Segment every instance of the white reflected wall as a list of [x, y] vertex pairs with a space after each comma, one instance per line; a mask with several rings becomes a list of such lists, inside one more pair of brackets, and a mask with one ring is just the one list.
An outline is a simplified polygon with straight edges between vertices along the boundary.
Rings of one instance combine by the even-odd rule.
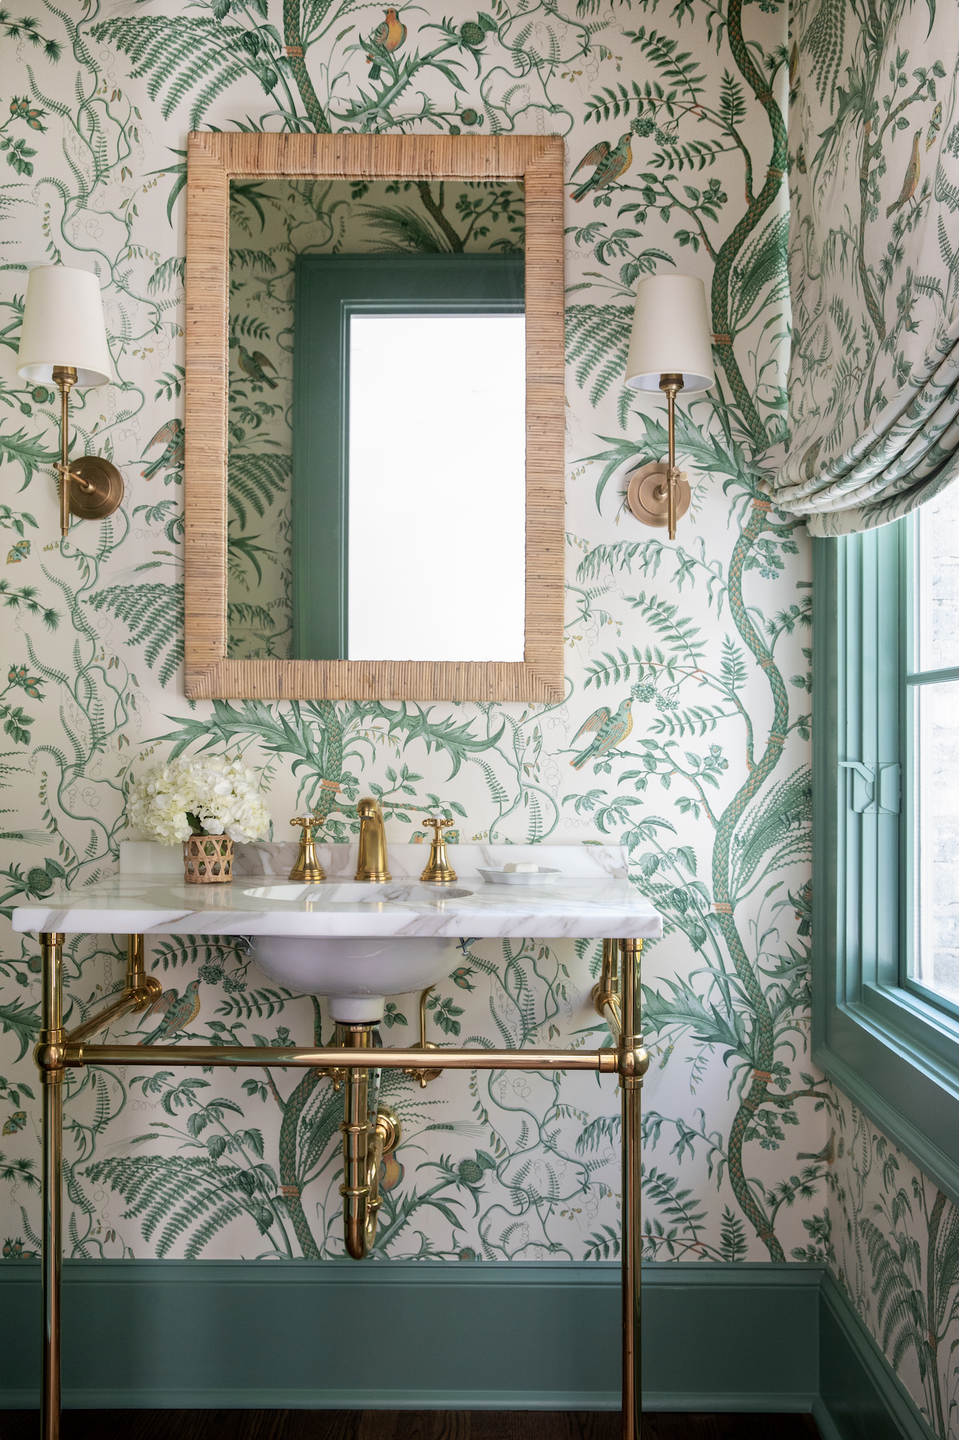
[[525, 565], [525, 321], [523, 316], [430, 315], [426, 316], [352, 316], [350, 334], [348, 659], [521, 661], [524, 647]]

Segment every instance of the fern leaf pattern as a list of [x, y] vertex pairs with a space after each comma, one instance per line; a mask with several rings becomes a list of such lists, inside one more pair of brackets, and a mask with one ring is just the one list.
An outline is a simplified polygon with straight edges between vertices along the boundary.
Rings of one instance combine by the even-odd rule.
[[[687, 0], [679, 7], [503, 0], [483, 10], [459, 0], [443, 15], [399, 7], [406, 39], [390, 51], [375, 40], [380, 15], [346, 0], [152, 0], [149, 7], [38, 8], [25, 40], [26, 19], [0, 20], [0, 38], [20, 79], [0, 136], [2, 226], [0, 466], [4, 467], [6, 663], [0, 668], [3, 910], [114, 873], [132, 780], [167, 755], [238, 752], [262, 771], [278, 836], [302, 804], [322, 814], [324, 840], [351, 840], [360, 793], [380, 795], [392, 847], [421, 834], [425, 815], [446, 812], [473, 843], [621, 844], [632, 880], [663, 912], [665, 939], [644, 952], [644, 1002], [651, 1067], [644, 1127], [644, 1249], [651, 1260], [811, 1261], [832, 1267], [941, 1440], [956, 1406], [948, 1355], [959, 1334], [957, 1211], [815, 1071], [810, 1060], [809, 554], [804, 529], [773, 509], [759, 482], [766, 454], [808, 423], [835, 434], [870, 421], [917, 357], [912, 319], [949, 318], [958, 286], [954, 223], [959, 157], [939, 11], [930, 0], [880, 0], [872, 7], [795, 0], [792, 61], [785, 6]], [[185, 129], [468, 135], [562, 134], [568, 143], [567, 230], [566, 695], [555, 705], [186, 700], [178, 679], [183, 643], [183, 357]], [[329, 1041], [329, 1011], [259, 975], [242, 945], [158, 936], [148, 962], [167, 988], [199, 982], [195, 1041], [259, 1046], [257, 1070], [93, 1072], [67, 1091], [66, 1251], [73, 1256], [332, 1259], [342, 1256], [337, 1152], [342, 1103], [328, 1080], [272, 1066], [276, 1046]], [[291, 644], [292, 309], [298, 253], [514, 251], [523, 246], [526, 200], [518, 185], [335, 183], [318, 176], [236, 184], [230, 197], [230, 653], [285, 657]], [[615, 1261], [620, 1245], [619, 1106], [615, 1089], [566, 1075], [522, 1077], [523, 1092], [484, 1072], [422, 1092], [404, 1075], [383, 1077], [407, 1137], [383, 1181], [381, 1260]], [[40, 257], [97, 271], [118, 384], [73, 395], [71, 444], [114, 457], [129, 487], [121, 511], [54, 544], [59, 411], [52, 388], [16, 375], [25, 270]], [[427, 1013], [431, 1039], [488, 1047], [603, 1044], [590, 1002], [599, 946], [540, 937], [505, 942], [465, 938]], [[667, 449], [664, 407], [620, 384], [637, 280], [667, 270], [704, 278], [720, 383], [706, 398], [679, 399], [676, 442], [694, 499], [675, 545], [635, 523], [622, 507], [626, 476]], [[0, 1101], [10, 1100], [0, 1173], [0, 1211], [11, 1259], [39, 1250], [39, 1098], [29, 1051], [40, 1023], [36, 946], [6, 921], [0, 952]], [[68, 1024], [121, 982], [125, 959], [110, 936], [67, 937]], [[584, 726], [630, 702], [632, 730], [576, 769]], [[631, 161], [615, 180], [572, 198], [597, 168], [583, 158], [626, 137]], [[920, 125], [922, 175], [913, 198], [882, 223]], [[409, 1043], [416, 1002], [399, 996], [383, 1020], [384, 1043]], [[119, 1043], [149, 1032], [134, 1013], [116, 1023]], [[444, 557], [443, 585], [462, 584], [456, 554]], [[930, 39], [902, 40], [936, 12]], [[411, 546], [410, 585], [420, 584], [423, 558]]]

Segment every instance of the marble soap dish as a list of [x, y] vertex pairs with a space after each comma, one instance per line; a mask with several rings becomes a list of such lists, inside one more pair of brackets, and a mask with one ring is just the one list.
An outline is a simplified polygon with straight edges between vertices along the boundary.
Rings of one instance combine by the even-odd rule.
[[486, 869], [479, 867], [479, 873], [486, 883], [503, 885], [526, 886], [548, 885], [554, 883], [562, 873], [559, 869], [530, 866], [518, 868]]

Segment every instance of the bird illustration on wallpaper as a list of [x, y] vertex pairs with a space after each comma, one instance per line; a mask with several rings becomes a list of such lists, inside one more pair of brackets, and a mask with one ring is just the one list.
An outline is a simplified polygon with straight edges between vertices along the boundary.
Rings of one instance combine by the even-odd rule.
[[255, 351], [251, 354], [244, 348], [242, 344], [238, 344], [238, 362], [240, 367], [253, 383], [267, 386], [272, 389], [278, 388], [276, 382], [267, 375], [265, 367], [275, 372], [275, 367], [266, 355], [259, 351]]
[[[148, 443], [141, 458], [145, 459], [147, 454], [158, 445], [162, 444], [166, 447], [158, 458], [152, 461], [141, 472], [141, 477], [150, 480], [161, 471], [178, 472], [176, 477], [178, 481], [182, 472], [185, 455], [185, 428], [182, 421], [176, 417], [160, 427]], [[169, 474], [165, 483], [169, 483]]]
[[145, 1015], [157, 1014], [162, 1017], [155, 1029], [140, 1042], [145, 1045], [153, 1044], [156, 1040], [166, 1040], [189, 1025], [198, 1017], [200, 1009], [199, 980], [191, 980], [181, 997], [176, 986], [164, 991], [146, 1011]]
[[631, 709], [633, 699], [627, 697], [613, 715], [607, 707], [600, 707], [585, 721], [573, 738], [573, 744], [586, 733], [596, 732], [595, 739], [569, 763], [575, 769], [580, 770], [592, 759], [599, 759], [615, 748], [630, 735], [633, 724]]
[[[390, 7], [386, 12], [386, 18], [373, 33], [369, 43], [391, 54], [402, 46], [407, 36], [407, 27], [401, 21], [396, 9]], [[379, 79], [382, 72], [381, 67], [373, 54], [367, 54], [366, 58], [370, 66], [369, 77], [372, 81]]]
[[887, 219], [909, 201], [915, 193], [920, 175], [919, 145], [923, 133], [921, 129], [915, 132], [914, 136], [911, 156], [905, 172], [902, 189], [898, 199], [887, 207], [886, 212]]
[[599, 191], [612, 185], [628, 170], [632, 162], [631, 136], [628, 131], [620, 139], [615, 148], [611, 148], [607, 141], [601, 141], [590, 149], [572, 172], [573, 177], [587, 165], [594, 165], [593, 173], [571, 193], [571, 198], [579, 203], [590, 191]]

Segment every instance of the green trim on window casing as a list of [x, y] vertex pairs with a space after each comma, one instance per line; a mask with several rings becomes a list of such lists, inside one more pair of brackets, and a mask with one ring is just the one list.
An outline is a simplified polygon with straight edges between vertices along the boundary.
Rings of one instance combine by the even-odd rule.
[[905, 941], [905, 917], [900, 918], [899, 854], [904, 848], [902, 817], [890, 814], [859, 815], [850, 808], [851, 772], [840, 768], [839, 760], [859, 760], [868, 765], [899, 762], [904, 715], [900, 659], [905, 627], [900, 623], [906, 526], [901, 522], [860, 535], [813, 541], [813, 674], [814, 678], [813, 803], [813, 1058], [826, 1074], [955, 1203], [959, 1204], [959, 1032], [944, 1014], [898, 986], [900, 948]]
[[[349, 323], [352, 315], [401, 313], [524, 314], [524, 254], [446, 254], [298, 255], [296, 262], [294, 316], [292, 539], [293, 658], [348, 659], [348, 585]], [[368, 398], [371, 415], [376, 413], [377, 395]]]

